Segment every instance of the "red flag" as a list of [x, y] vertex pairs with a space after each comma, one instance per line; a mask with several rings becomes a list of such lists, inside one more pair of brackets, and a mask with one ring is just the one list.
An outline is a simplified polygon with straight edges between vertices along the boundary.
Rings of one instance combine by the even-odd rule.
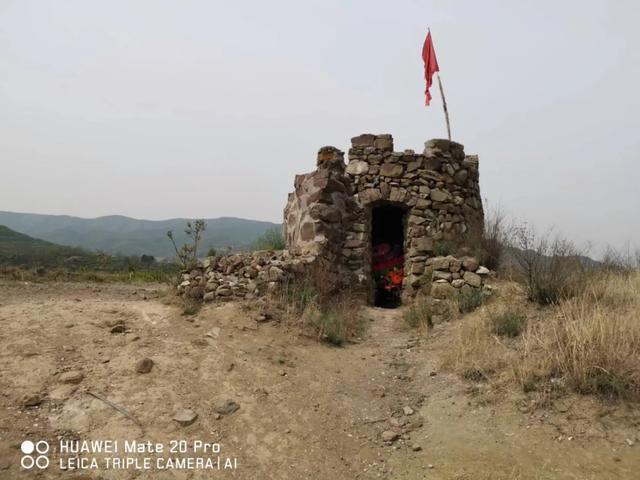
[[425, 105], [428, 106], [432, 97], [429, 90], [432, 84], [432, 78], [434, 73], [439, 71], [439, 67], [437, 61], [433, 44], [430, 31], [429, 31], [424, 44], [422, 52], [422, 56], [425, 67], [425, 77], [426, 83], [425, 98]]

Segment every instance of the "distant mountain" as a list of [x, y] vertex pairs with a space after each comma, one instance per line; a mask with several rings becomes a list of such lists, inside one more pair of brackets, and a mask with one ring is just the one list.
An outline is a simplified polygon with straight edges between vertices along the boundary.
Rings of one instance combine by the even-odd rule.
[[[138, 255], [146, 254], [158, 257], [173, 257], [175, 253], [166, 233], [172, 230], [178, 247], [187, 240], [183, 230], [188, 219], [181, 218], [157, 221], [135, 219], [123, 216], [108, 216], [89, 219], [63, 215], [47, 215], [9, 212], [0, 211], [0, 223], [17, 232], [58, 244], [101, 251], [109, 254]], [[212, 219], [205, 219], [207, 227], [201, 242], [200, 254], [205, 253], [210, 246], [219, 250], [230, 246], [236, 249], [247, 249], [261, 235], [266, 231], [280, 226], [276, 223], [227, 217]]]

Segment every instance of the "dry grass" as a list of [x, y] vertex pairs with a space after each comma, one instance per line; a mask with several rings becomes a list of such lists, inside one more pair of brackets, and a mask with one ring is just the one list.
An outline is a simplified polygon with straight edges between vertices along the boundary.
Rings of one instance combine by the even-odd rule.
[[428, 299], [426, 296], [419, 296], [404, 313], [403, 318], [409, 327], [423, 331], [428, 328], [432, 328], [432, 314]]
[[[444, 365], [469, 379], [489, 379], [493, 382], [518, 384], [526, 391], [535, 391], [550, 395], [567, 388], [583, 393], [638, 399], [640, 394], [640, 273], [625, 274], [601, 272], [591, 276], [581, 293], [554, 306], [540, 308], [525, 302], [526, 294], [509, 282], [501, 286], [502, 293], [493, 302], [464, 318], [457, 338]], [[500, 336], [496, 327], [502, 319], [516, 313], [527, 320], [516, 336]]]
[[301, 317], [303, 327], [309, 326], [315, 330], [318, 340], [323, 341], [335, 346], [341, 346], [346, 342], [353, 341], [361, 335], [364, 327], [363, 319], [359, 312], [361, 308], [361, 304], [353, 299], [350, 295], [344, 294], [335, 297], [331, 304], [315, 301], [309, 304], [302, 313]]
[[504, 371], [511, 362], [514, 354], [492, 331], [486, 307], [466, 316], [462, 323], [456, 340], [445, 358], [443, 367], [454, 371], [464, 378], [475, 381], [484, 380], [496, 380], [499, 373]]
[[306, 331], [311, 329], [320, 341], [324, 341], [335, 346], [341, 346], [346, 342], [354, 340], [361, 335], [364, 325], [362, 317], [359, 313], [362, 304], [348, 291], [335, 294], [330, 298], [318, 292], [309, 278], [303, 277], [290, 279], [268, 297], [264, 309], [277, 311], [286, 324], [299, 327]]
[[640, 396], [640, 272], [629, 275], [603, 274], [594, 279], [585, 291], [579, 296], [563, 303], [559, 307], [560, 315], [552, 319], [549, 323], [544, 340], [552, 371], [563, 374], [573, 388], [580, 392], [608, 394], [623, 396]]

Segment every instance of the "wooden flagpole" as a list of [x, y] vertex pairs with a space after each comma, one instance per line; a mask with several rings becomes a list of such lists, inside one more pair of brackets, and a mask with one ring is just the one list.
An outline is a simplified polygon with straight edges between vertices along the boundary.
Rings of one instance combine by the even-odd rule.
[[448, 136], [448, 140], [451, 141], [451, 134], [450, 123], [447, 105], [442, 84], [440, 76], [440, 75], [439, 71], [437, 77], [438, 78], [438, 82], [440, 93], [442, 98], [445, 117]]

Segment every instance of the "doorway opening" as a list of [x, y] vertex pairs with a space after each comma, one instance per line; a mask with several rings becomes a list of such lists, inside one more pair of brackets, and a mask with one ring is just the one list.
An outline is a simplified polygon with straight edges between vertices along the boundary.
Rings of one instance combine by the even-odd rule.
[[374, 306], [386, 308], [395, 308], [399, 306], [401, 301], [402, 284], [404, 276], [405, 211], [402, 207], [385, 204], [373, 208], [371, 218], [372, 268], [374, 283]]

